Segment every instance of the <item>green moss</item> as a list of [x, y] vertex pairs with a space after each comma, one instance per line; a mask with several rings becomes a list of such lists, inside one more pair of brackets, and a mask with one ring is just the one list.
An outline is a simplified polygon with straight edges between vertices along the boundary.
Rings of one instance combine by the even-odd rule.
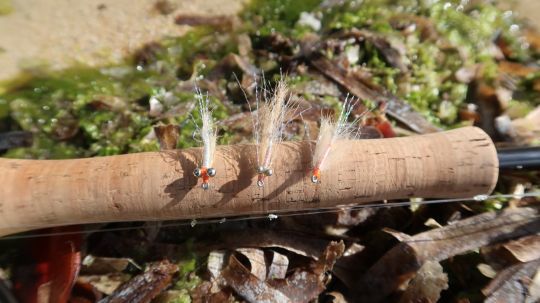
[[[361, 50], [359, 63], [370, 69], [374, 76], [374, 82], [403, 98], [415, 108], [437, 124], [452, 126], [456, 121], [455, 116], [451, 118], [445, 117], [442, 122], [438, 114], [442, 101], [446, 100], [456, 107], [449, 111], [457, 112], [458, 107], [464, 102], [467, 92], [467, 86], [456, 81], [452, 76], [460, 67], [482, 64], [486, 83], [492, 82], [497, 75], [497, 63], [490, 52], [495, 33], [500, 31], [501, 36], [513, 51], [515, 60], [527, 60], [529, 56], [522, 46], [516, 30], [519, 24], [511, 14], [504, 13], [493, 5], [480, 2], [464, 7], [460, 5], [462, 1], [428, 1], [367, 0], [359, 2], [349, 2], [342, 6], [335, 7], [325, 12], [323, 26], [326, 31], [355, 28], [371, 31], [388, 39], [393, 39], [405, 46], [406, 56], [410, 61], [410, 69], [405, 78], [398, 71], [387, 64], [368, 42]], [[424, 26], [432, 26], [439, 36], [437, 40], [423, 38], [421, 29], [406, 35], [392, 28], [390, 21], [407, 23], [407, 18], [426, 18], [427, 22]]]
[[181, 290], [187, 290], [189, 291], [194, 289], [202, 281], [199, 277], [194, 274], [197, 269], [197, 261], [195, 257], [194, 258], [181, 261], [178, 263], [179, 269], [179, 280], [174, 284], [174, 289]]
[[[7, 153], [7, 157], [40, 158], [60, 158], [115, 155], [129, 152], [152, 151], [158, 150], [157, 140], [146, 138], [152, 126], [160, 120], [149, 116], [148, 99], [159, 90], [173, 91], [179, 81], [178, 76], [184, 73], [190, 76], [194, 71], [204, 76], [208, 67], [228, 53], [236, 51], [236, 46], [226, 34], [217, 39], [218, 34], [206, 28], [199, 28], [180, 38], [166, 39], [148, 51], [147, 60], [142, 64], [136, 58], [128, 59], [126, 63], [99, 68], [79, 66], [59, 71], [41, 71], [36, 74], [24, 75], [4, 85], [4, 93], [0, 94], [0, 121], [9, 117], [16, 122], [18, 128], [33, 132], [37, 139], [32, 147], [13, 150]], [[192, 136], [195, 127], [188, 122], [182, 129], [180, 147], [187, 147], [197, 145]], [[195, 93], [175, 92], [177, 103], [193, 102]], [[219, 120], [228, 117], [224, 106], [218, 102], [214, 102], [216, 106], [215, 115]], [[163, 122], [184, 123], [190, 113], [185, 114], [172, 120], [166, 118]], [[204, 62], [198, 59], [201, 55], [205, 58]], [[67, 136], [61, 132], [71, 132]]]
[[[300, 13], [313, 11], [322, 1], [320, 0], [307, 0], [303, 1], [289, 0], [252, 0], [247, 6], [241, 15], [243, 19], [253, 21], [247, 24], [248, 31], [252, 31], [257, 35], [265, 36], [275, 32], [283, 33], [289, 35], [295, 27], [296, 23], [299, 19]], [[301, 32], [301, 28], [297, 28], [298, 31]]]
[[187, 253], [182, 257], [184, 258], [177, 263], [179, 269], [178, 278], [174, 285], [172, 289], [176, 291], [179, 291], [176, 297], [174, 302], [191, 302], [190, 294], [203, 280], [196, 274], [200, 267], [199, 257], [193, 252], [193, 238], [185, 242], [186, 248]]
[[[356, 2], [349, 2], [342, 6], [338, 6], [326, 11], [324, 19], [324, 27], [326, 30], [337, 29], [345, 29], [358, 28], [367, 29], [381, 33], [387, 33], [393, 31], [388, 21], [389, 18], [392, 14], [392, 6], [387, 3], [389, 1], [379, 0], [377, 1], [369, 0], [368, 1]], [[388, 5], [386, 10], [384, 5]]]

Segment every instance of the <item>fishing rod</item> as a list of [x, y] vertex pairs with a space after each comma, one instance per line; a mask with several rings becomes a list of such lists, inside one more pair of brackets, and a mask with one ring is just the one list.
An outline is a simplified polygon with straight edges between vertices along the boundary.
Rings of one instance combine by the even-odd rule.
[[498, 150], [499, 168], [502, 170], [540, 170], [540, 146], [535, 147], [527, 147], [507, 148]]
[[160, 221], [170, 219], [194, 219], [234, 217], [256, 213], [267, 214], [333, 208], [350, 204], [360, 205], [385, 200], [407, 199], [413, 197], [440, 199], [469, 198], [479, 195], [489, 195], [495, 186], [499, 175], [499, 160], [494, 144], [486, 133], [474, 126], [444, 132], [415, 136], [388, 139], [350, 140], [336, 141], [333, 146], [333, 155], [326, 165], [324, 182], [314, 184], [311, 180], [313, 142], [284, 142], [274, 146], [273, 177], [266, 180], [264, 188], [257, 186], [257, 157], [256, 146], [249, 144], [216, 147], [214, 165], [217, 172], [207, 190], [201, 188], [193, 172], [203, 160], [200, 148], [70, 160], [36, 160], [0, 159], [0, 236], [22, 231], [62, 225], [127, 221]]

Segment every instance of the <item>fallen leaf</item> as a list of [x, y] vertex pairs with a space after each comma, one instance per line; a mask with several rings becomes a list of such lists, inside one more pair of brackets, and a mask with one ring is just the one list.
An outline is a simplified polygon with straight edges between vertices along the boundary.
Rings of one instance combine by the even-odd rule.
[[517, 264], [506, 269], [501, 272], [482, 291], [487, 297], [484, 302], [488, 303], [503, 302], [526, 302], [529, 296], [529, 288], [540, 266], [540, 258], [529, 262]]
[[77, 282], [85, 284], [89, 284], [93, 286], [97, 290], [102, 293], [106, 295], [111, 295], [121, 285], [128, 281], [132, 277], [128, 274], [116, 273], [100, 275], [82, 275], [78, 277]]
[[272, 259], [270, 265], [268, 269], [267, 279], [281, 279], [285, 278], [289, 265], [289, 261], [288, 257], [275, 251], [271, 251], [272, 255]]
[[534, 145], [540, 143], [540, 105], [524, 117], [516, 119], [511, 122], [512, 127], [512, 131], [510, 134], [518, 144], [523, 145]]
[[524, 237], [502, 244], [498, 245], [497, 248], [504, 250], [510, 254], [516, 259], [514, 263], [521, 262], [528, 262], [540, 258], [540, 235], [532, 235]]
[[385, 37], [379, 36], [375, 36], [370, 40], [373, 44], [382, 55], [385, 61], [391, 66], [396, 68], [400, 70], [400, 72], [405, 73], [408, 71], [407, 62], [408, 60], [405, 55], [405, 46], [396, 40], [391, 40]]
[[432, 19], [426, 17], [420, 16], [413, 14], [402, 13], [391, 17], [390, 21], [390, 25], [395, 29], [400, 30], [405, 34], [411, 34], [417, 31], [420, 33], [420, 38], [424, 41], [429, 40], [433, 41], [438, 40], [440, 36]]
[[536, 29], [532, 28], [527, 28], [523, 30], [523, 32], [524, 36], [532, 49], [536, 52], [538, 53], [540, 50], [540, 36]]
[[504, 60], [506, 61], [501, 61], [498, 66], [499, 72], [508, 74], [509, 75], [519, 77], [525, 77], [532, 74], [536, 72], [538, 72], [538, 68], [533, 66], [529, 66], [519, 63], [508, 61]]
[[307, 268], [298, 268], [291, 274], [284, 279], [272, 279], [264, 281], [258, 278], [254, 275], [232, 254], [227, 267], [223, 270], [222, 275], [228, 286], [232, 287], [239, 296], [249, 302], [267, 302], [271, 303], [278, 302], [308, 302], [317, 297], [325, 288], [328, 281], [326, 275], [333, 267], [336, 261], [343, 253], [345, 246], [343, 242], [331, 242], [317, 261]]
[[301, 268], [297, 269], [285, 279], [279, 279], [269, 280], [268, 283], [287, 295], [293, 302], [309, 302], [315, 298], [325, 289], [330, 277], [325, 275], [333, 269], [336, 262], [343, 254], [345, 247], [344, 243], [342, 241], [338, 242], [331, 242], [327, 247], [323, 253], [318, 259], [318, 261], [311, 265], [309, 271]]
[[245, 58], [240, 56], [236, 54], [231, 53], [224, 57], [212, 70], [207, 79], [216, 80], [225, 75], [227, 75], [237, 71], [241, 72], [242, 74], [250, 77], [250, 81], [249, 85], [243, 85], [244, 89], [249, 91], [250, 86], [254, 84], [258, 77], [261, 73], [261, 70], [254, 65]]
[[494, 278], [497, 274], [497, 273], [494, 268], [487, 264], [483, 264], [482, 262], [482, 264], [478, 264], [477, 267], [478, 271], [488, 278]]
[[230, 233], [216, 234], [216, 239], [208, 239], [208, 243], [202, 243], [196, 249], [199, 251], [209, 251], [223, 249], [235, 249], [241, 247], [278, 247], [302, 256], [310, 257], [316, 259], [326, 248], [328, 241], [324, 239], [313, 237], [309, 234], [300, 231], [288, 230], [252, 229], [247, 231], [240, 231], [232, 234]]
[[127, 109], [127, 102], [123, 99], [119, 97], [110, 95], [96, 95], [94, 100], [89, 103], [88, 106], [95, 110], [111, 111], [119, 113]]
[[282, 302], [292, 302], [286, 295], [276, 289], [271, 287], [264, 281], [260, 280], [249, 272], [250, 271], [233, 255], [231, 255], [227, 266], [223, 271], [222, 275], [227, 284], [235, 290], [237, 294], [249, 302], [273, 303]]
[[98, 275], [112, 273], [116, 273], [121, 272], [127, 268], [130, 264], [140, 269], [140, 268], [132, 259], [128, 258], [119, 258], [99, 257], [88, 255], [82, 261], [81, 273], [89, 275]]
[[501, 243], [484, 247], [480, 251], [487, 263], [496, 270], [499, 270], [522, 262], [526, 262], [540, 258], [540, 235], [530, 235], [514, 240], [505, 243]]
[[250, 268], [250, 272], [256, 277], [260, 280], [265, 280], [267, 276], [266, 264], [265, 260], [264, 251], [260, 249], [252, 248], [240, 248], [235, 251], [241, 254], [248, 258], [251, 265]]
[[202, 281], [191, 293], [191, 299], [193, 303], [218, 303], [229, 302], [233, 303], [238, 301], [232, 296], [232, 291], [230, 288], [222, 289], [216, 291], [212, 291], [213, 283], [206, 281]]
[[475, 125], [479, 127], [483, 130], [495, 140], [500, 139], [501, 135], [497, 129], [495, 123], [495, 119], [501, 115], [503, 111], [503, 105], [500, 101], [495, 87], [478, 81], [472, 81], [469, 88], [470, 96], [468, 99], [477, 105], [477, 118], [475, 121]]
[[527, 298], [526, 303], [532, 303], [540, 301], [540, 268], [538, 268], [534, 276], [529, 287], [529, 298]]
[[408, 302], [437, 302], [440, 297], [440, 293], [444, 290], [448, 288], [448, 276], [444, 273], [441, 265], [437, 262], [427, 261], [418, 271], [414, 278], [409, 283], [399, 302], [405, 303]]
[[326, 294], [328, 296], [333, 297], [327, 302], [332, 303], [347, 303], [348, 301], [346, 300], [344, 295], [338, 292], [333, 291]]

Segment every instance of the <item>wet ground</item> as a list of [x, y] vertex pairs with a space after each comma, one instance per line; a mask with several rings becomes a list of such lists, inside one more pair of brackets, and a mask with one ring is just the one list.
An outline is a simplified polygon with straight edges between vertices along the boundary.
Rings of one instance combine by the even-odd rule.
[[97, 65], [120, 60], [128, 53], [147, 42], [169, 35], [181, 35], [187, 30], [188, 26], [178, 26], [174, 24], [174, 16], [180, 13], [192, 13], [212, 15], [233, 14], [240, 10], [242, 1], [238, 0], [227, 1], [213, 0], [192, 1], [192, 0], [89, 0], [82, 1], [63, 0], [7, 0], [12, 3], [13, 11], [6, 15], [0, 15], [0, 80], [13, 76], [22, 68], [33, 68], [45, 64], [55, 68], [59, 68], [79, 62], [92, 65]]
[[[60, 68], [79, 62], [91, 65], [100, 65], [121, 60], [125, 55], [146, 43], [170, 35], [181, 35], [187, 30], [188, 26], [178, 26], [173, 23], [174, 16], [180, 13], [191, 13], [212, 15], [233, 14], [240, 10], [245, 0], [202, 0], [198, 1], [184, 0], [88, 0], [84, 1], [62, 0], [9, 0], [12, 4], [14, 12], [0, 17], [0, 81], [16, 75], [21, 68], [31, 69], [45, 65], [55, 68]], [[540, 0], [521, 0], [519, 1], [501, 1], [505, 7], [512, 7], [520, 14], [526, 17], [534, 24], [539, 25], [540, 21], [536, 16], [540, 9]]]

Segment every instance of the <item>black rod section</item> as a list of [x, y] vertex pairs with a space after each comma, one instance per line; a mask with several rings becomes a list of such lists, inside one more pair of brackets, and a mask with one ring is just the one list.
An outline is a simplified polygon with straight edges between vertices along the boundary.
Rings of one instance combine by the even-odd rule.
[[499, 168], [503, 170], [516, 170], [514, 169], [533, 170], [540, 169], [540, 146], [538, 147], [530, 147], [510, 148], [500, 149], [498, 150]]

